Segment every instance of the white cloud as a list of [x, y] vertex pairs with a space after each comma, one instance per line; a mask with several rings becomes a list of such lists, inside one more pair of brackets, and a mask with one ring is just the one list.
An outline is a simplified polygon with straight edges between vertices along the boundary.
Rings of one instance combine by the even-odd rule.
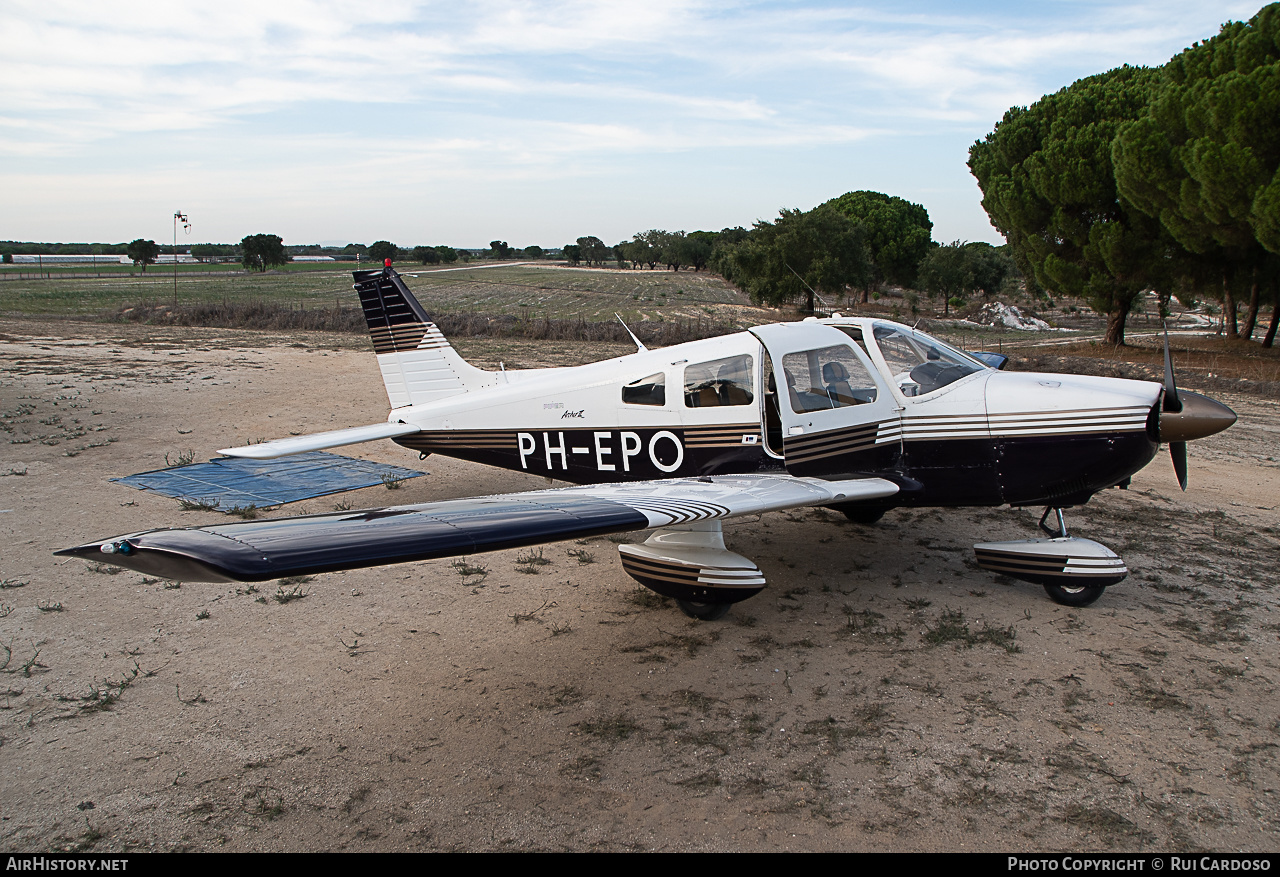
[[[225, 185], [226, 169], [279, 182], [285, 173], [359, 179], [362, 186], [392, 193], [407, 179], [527, 182], [531, 198], [551, 198], [553, 182], [588, 175], [627, 181], [642, 173], [700, 180], [686, 169], [732, 161], [751, 167], [776, 167], [776, 155], [822, 155], [846, 165], [866, 143], [933, 137], [941, 149], [983, 136], [1010, 105], [1026, 104], [1076, 78], [1123, 63], [1159, 64], [1192, 40], [1211, 36], [1224, 19], [1249, 17], [1257, 8], [1233, 2], [1216, 8], [1186, 1], [962, 6], [920, 3], [851, 6], [793, 3], [656, 0], [642, 4], [576, 0], [545, 4], [492, 0], [465, 4], [390, 2], [355, 4], [297, 0], [268, 4], [235, 0], [214, 5], [122, 4], [11, 0], [0, 23], [0, 80], [6, 84], [0, 151], [7, 161], [6, 196], [15, 205], [39, 199], [31, 180], [66, 180], [68, 192], [140, 177], [178, 187], [184, 179], [210, 193]], [[972, 195], [960, 153], [927, 160], [956, 169], [953, 190]], [[917, 150], [889, 146], [875, 151], [881, 163]], [[708, 187], [701, 200], [733, 200], [738, 194]], [[910, 179], [912, 170], [885, 166], [883, 179]]]

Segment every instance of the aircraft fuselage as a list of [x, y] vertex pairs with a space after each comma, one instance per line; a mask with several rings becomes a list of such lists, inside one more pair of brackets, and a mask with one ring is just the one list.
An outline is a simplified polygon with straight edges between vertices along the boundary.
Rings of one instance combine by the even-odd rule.
[[1151, 460], [1159, 445], [1150, 421], [1162, 387], [1157, 383], [1077, 376], [999, 372], [905, 326], [878, 320], [835, 318], [771, 326], [572, 368], [502, 372], [493, 385], [462, 396], [396, 409], [390, 418], [421, 427], [421, 432], [395, 439], [405, 447], [580, 484], [781, 471], [794, 475], [837, 479], [873, 475], [896, 481], [902, 489], [887, 505], [946, 506], [1015, 504], [1078, 505], [1098, 491], [1122, 483]]

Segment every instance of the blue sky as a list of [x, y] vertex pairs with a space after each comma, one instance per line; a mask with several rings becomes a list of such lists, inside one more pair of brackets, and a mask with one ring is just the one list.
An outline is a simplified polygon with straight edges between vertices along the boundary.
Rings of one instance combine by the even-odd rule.
[[934, 222], [934, 239], [1002, 241], [988, 223], [966, 163], [968, 145], [987, 134], [1009, 106], [1027, 104], [1078, 79], [1122, 64], [1157, 65], [1227, 21], [1251, 18], [1260, 3], [1057, 0], [1046, 2], [630, 2], [330, 2], [108, 3], [8, 0], [0, 31], [0, 239], [62, 241], [170, 240], [173, 211], [183, 209], [194, 223], [189, 241], [236, 241], [250, 233], [277, 233], [288, 243], [374, 241], [482, 246], [496, 237], [515, 245], [557, 246], [589, 233], [613, 243], [646, 229], [717, 229], [773, 218], [781, 207], [807, 209], [850, 190], [873, 189], [925, 204]]

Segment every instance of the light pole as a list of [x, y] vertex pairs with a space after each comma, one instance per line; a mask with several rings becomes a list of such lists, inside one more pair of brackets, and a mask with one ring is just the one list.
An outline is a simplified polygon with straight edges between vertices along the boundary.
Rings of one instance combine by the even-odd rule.
[[177, 267], [178, 263], [176, 241], [176, 233], [177, 225], [180, 220], [183, 224], [185, 233], [189, 235], [191, 226], [188, 217], [179, 210], [174, 213], [173, 237], [174, 280], [174, 305], [176, 306], [178, 302], [177, 283]]

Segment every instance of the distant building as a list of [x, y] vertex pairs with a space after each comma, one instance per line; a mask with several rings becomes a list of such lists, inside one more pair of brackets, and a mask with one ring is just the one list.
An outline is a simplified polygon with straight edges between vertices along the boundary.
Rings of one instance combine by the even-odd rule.
[[13, 254], [13, 263], [18, 264], [41, 264], [45, 265], [82, 263], [93, 264], [133, 264], [127, 256], [113, 255], [73, 255], [69, 254], [63, 255]]

